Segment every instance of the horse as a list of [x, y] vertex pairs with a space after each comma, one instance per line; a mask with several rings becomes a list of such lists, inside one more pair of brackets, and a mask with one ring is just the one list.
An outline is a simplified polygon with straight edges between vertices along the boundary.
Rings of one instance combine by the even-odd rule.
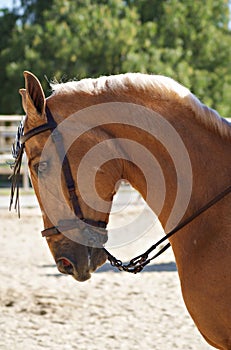
[[171, 232], [168, 238], [175, 257], [184, 302], [195, 324], [208, 343], [213, 347], [224, 350], [231, 350], [231, 277], [230, 273], [231, 259], [230, 177], [231, 173], [230, 151], [231, 147], [231, 126], [216, 111], [205, 105], [185, 87], [167, 76], [130, 73], [52, 84], [52, 94], [46, 98], [39, 80], [31, 72], [25, 71], [25, 89], [20, 89], [22, 104], [26, 114], [22, 131], [18, 138], [18, 148], [16, 154], [16, 168], [20, 168], [19, 160], [25, 147], [32, 183], [41, 209], [44, 225], [43, 234], [60, 272], [72, 275], [78, 281], [86, 281], [98, 267], [105, 263], [109, 253], [104, 247], [108, 237], [107, 227], [113, 198], [121, 181], [128, 181], [141, 195], [158, 218], [165, 232]]

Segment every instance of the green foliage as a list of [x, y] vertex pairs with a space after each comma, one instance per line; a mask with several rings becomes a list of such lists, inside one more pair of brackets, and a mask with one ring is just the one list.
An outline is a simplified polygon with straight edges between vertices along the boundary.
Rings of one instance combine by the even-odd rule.
[[0, 77], [1, 81], [0, 110], [1, 114], [17, 113], [21, 111], [20, 100], [17, 96], [17, 89], [23, 86], [23, 70], [30, 70], [34, 73], [45, 83], [44, 89], [49, 93], [49, 87], [44, 78], [44, 74], [50, 79], [65, 80], [76, 78], [99, 76], [103, 74], [115, 74], [130, 71], [138, 71], [156, 74], [163, 74], [174, 78], [192, 90], [203, 102], [216, 109], [227, 118], [231, 113], [230, 97], [231, 93], [231, 33], [229, 27], [229, 13], [228, 0], [207, 0], [203, 2], [191, 0], [167, 0], [163, 1], [153, 0], [50, 0], [22, 0], [20, 9], [14, 8], [10, 11], [5, 9], [0, 12], [0, 31], [1, 37], [0, 50]]

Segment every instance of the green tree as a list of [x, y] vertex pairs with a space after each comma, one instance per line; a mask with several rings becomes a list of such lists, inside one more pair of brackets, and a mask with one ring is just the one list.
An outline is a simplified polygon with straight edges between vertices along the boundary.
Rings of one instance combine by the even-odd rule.
[[[1, 38], [0, 43], [0, 80], [1, 84], [0, 97], [0, 113], [14, 113], [15, 109], [10, 109], [8, 112], [6, 107], [9, 102], [9, 97], [12, 92], [11, 90], [13, 82], [9, 80], [7, 73], [7, 66], [8, 62], [12, 59], [13, 50], [11, 50], [11, 57], [7, 58], [4, 54], [5, 50], [11, 47], [11, 41], [14, 29], [15, 29], [18, 18], [17, 14], [14, 10], [10, 11], [7, 9], [2, 9], [0, 13], [1, 13], [0, 18], [0, 34]], [[16, 78], [17, 84], [19, 79]]]
[[[178, 60], [171, 65], [174, 71], [173, 77], [189, 87], [192, 91], [206, 103], [212, 107], [217, 109], [226, 116], [231, 110], [230, 106], [226, 98], [226, 88], [231, 94], [231, 68], [230, 64], [231, 50], [231, 34], [228, 28], [229, 18], [229, 12], [228, 1], [218, 0], [207, 0], [203, 10], [202, 3], [195, 1], [181, 1], [173, 0], [164, 3], [164, 13], [161, 19], [158, 35], [161, 41], [159, 45], [169, 52], [176, 49], [181, 53]], [[162, 57], [162, 61], [168, 62], [169, 58]]]
[[229, 27], [229, 5], [228, 1], [220, 0], [207, 0], [203, 2], [193, 1], [184, 1], [174, 0], [164, 1], [152, 0], [148, 1], [144, 0], [136, 1], [128, 1], [130, 7], [137, 6], [143, 24], [140, 43], [140, 49], [143, 53], [145, 70], [150, 73], [155, 72], [173, 77], [192, 90], [203, 102], [216, 109], [222, 114], [226, 116], [231, 115], [231, 107], [228, 100], [231, 93], [231, 68], [230, 64], [231, 50], [231, 33]]
[[0, 113], [18, 113], [21, 107], [17, 93], [17, 88], [23, 86], [23, 80], [22, 73], [24, 69], [33, 71], [45, 84], [44, 88], [48, 93], [49, 86], [45, 82], [44, 75], [59, 80], [97, 76], [104, 74], [115, 74], [130, 71], [138, 71], [156, 74], [162, 74], [172, 77], [190, 88], [203, 102], [216, 109], [225, 116], [231, 115], [230, 97], [231, 93], [231, 33], [228, 26], [229, 20], [228, 0], [207, 0], [203, 2], [176, 0], [161, 1], [155, 0], [51, 0], [21, 0], [21, 8], [3, 12], [0, 21], [5, 25], [0, 27], [0, 34], [5, 39], [1, 41], [0, 63], [1, 69], [0, 76], [1, 80]]
[[21, 9], [22, 13], [21, 18], [21, 22], [23, 23], [38, 24], [43, 25], [44, 23], [44, 18], [43, 14], [45, 10], [47, 10], [51, 9], [53, 4], [53, 0], [21, 0]]

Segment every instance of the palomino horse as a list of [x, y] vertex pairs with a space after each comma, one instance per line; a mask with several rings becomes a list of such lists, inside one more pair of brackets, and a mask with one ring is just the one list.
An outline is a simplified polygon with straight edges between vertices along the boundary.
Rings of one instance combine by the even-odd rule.
[[107, 253], [103, 246], [107, 239], [106, 226], [108, 222], [112, 199], [120, 180], [125, 179], [140, 192], [151, 208], [158, 216], [165, 232], [173, 232], [175, 226], [178, 232], [169, 238], [176, 260], [184, 300], [190, 315], [207, 342], [218, 349], [231, 350], [231, 289], [230, 188], [231, 167], [230, 154], [231, 129], [229, 123], [219, 117], [217, 113], [204, 105], [185, 88], [169, 78], [132, 73], [53, 85], [53, 94], [46, 99], [40, 83], [32, 73], [24, 72], [26, 89], [21, 89], [22, 101], [26, 116], [24, 124], [24, 133], [19, 131], [15, 152], [15, 175], [20, 171], [20, 161], [24, 146], [28, 158], [32, 183], [42, 211], [44, 226], [43, 233], [60, 271], [71, 275], [81, 282], [89, 278], [91, 273], [106, 261]]

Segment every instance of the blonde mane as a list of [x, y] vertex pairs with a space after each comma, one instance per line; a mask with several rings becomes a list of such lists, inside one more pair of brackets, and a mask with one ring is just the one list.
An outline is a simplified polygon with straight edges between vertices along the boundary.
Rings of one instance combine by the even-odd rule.
[[201, 103], [199, 99], [194, 95], [185, 87], [172, 79], [161, 75], [150, 75], [139, 73], [127, 73], [124, 74], [108, 76], [104, 76], [94, 79], [89, 78], [78, 81], [72, 81], [64, 83], [53, 83], [51, 84], [53, 95], [65, 95], [71, 93], [77, 93], [81, 92], [91, 95], [95, 95], [110, 91], [114, 93], [121, 93], [125, 91], [133, 89], [140, 93], [145, 92], [149, 92], [152, 99], [157, 98], [160, 100], [173, 100], [180, 104], [184, 107], [189, 108], [194, 112], [195, 118], [208, 127], [216, 131], [222, 136], [230, 136], [230, 128], [228, 127], [229, 123], [227, 122], [214, 110]]

